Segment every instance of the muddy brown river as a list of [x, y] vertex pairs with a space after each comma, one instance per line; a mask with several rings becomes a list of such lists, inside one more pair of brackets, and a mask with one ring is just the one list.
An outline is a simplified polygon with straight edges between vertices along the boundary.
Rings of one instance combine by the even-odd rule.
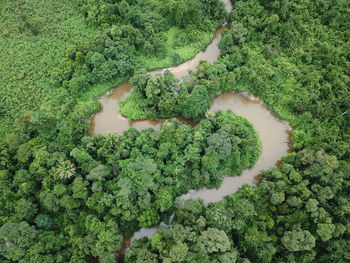
[[[244, 117], [252, 124], [259, 134], [262, 142], [262, 155], [253, 168], [244, 170], [240, 176], [231, 177], [223, 175], [224, 180], [220, 188], [216, 189], [209, 189], [193, 190], [181, 197], [184, 199], [201, 199], [206, 203], [221, 201], [226, 196], [235, 192], [244, 184], [257, 185], [257, 180], [256, 176], [262, 171], [267, 169], [277, 164], [281, 158], [287, 154], [289, 150], [290, 134], [291, 129], [287, 122], [281, 121], [274, 116], [259, 99], [252, 97], [247, 94], [237, 94], [233, 92], [227, 92], [220, 95], [213, 100], [210, 110], [212, 112], [231, 110], [236, 113]], [[132, 87], [129, 82], [125, 82], [109, 92], [108, 94], [98, 99], [103, 109], [90, 118], [90, 128], [89, 135], [114, 133], [121, 134], [131, 127], [141, 130], [152, 128], [159, 130], [161, 124], [165, 120], [146, 120], [130, 122], [119, 113], [119, 102], [129, 96], [132, 90]], [[151, 75], [161, 74], [168, 69], [177, 77], [182, 78], [186, 76], [189, 70], [195, 71], [201, 60], [213, 63], [218, 59], [220, 52], [218, 45], [221, 39], [221, 32], [226, 26], [221, 26], [215, 33], [213, 40], [207, 47], [207, 48], [192, 59], [178, 66], [159, 70], [149, 71]], [[156, 232], [156, 227], [152, 228], [144, 228], [134, 234], [133, 238], [149, 237]], [[229, 13], [232, 9], [229, 0], [223, 0]], [[191, 122], [181, 117], [176, 117], [187, 124], [191, 124]]]

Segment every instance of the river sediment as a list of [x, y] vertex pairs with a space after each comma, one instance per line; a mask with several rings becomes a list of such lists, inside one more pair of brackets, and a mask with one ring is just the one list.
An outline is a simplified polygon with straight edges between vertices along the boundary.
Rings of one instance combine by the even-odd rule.
[[[206, 203], [216, 202], [222, 200], [226, 196], [235, 192], [244, 184], [248, 184], [253, 186], [257, 185], [258, 180], [257, 176], [260, 172], [278, 164], [281, 158], [287, 154], [290, 148], [290, 134], [291, 128], [287, 122], [279, 120], [271, 113], [260, 99], [252, 96], [246, 92], [239, 94], [232, 92], [227, 92], [220, 95], [213, 100], [211, 105], [210, 112], [225, 111], [230, 110], [246, 118], [253, 126], [259, 134], [262, 142], [262, 153], [260, 158], [255, 165], [251, 169], [247, 169], [239, 176], [231, 177], [223, 174], [224, 180], [219, 189], [207, 189], [193, 190], [181, 197], [184, 199], [201, 199]], [[120, 110], [119, 101], [123, 100], [130, 95], [132, 91], [132, 87], [129, 82], [124, 82], [106, 95], [98, 99], [103, 109], [90, 118], [90, 128], [89, 135], [114, 133], [121, 134], [128, 129], [132, 127], [141, 130], [152, 128], [159, 130], [161, 125], [166, 119], [130, 121], [120, 114]], [[220, 55], [220, 50], [218, 46], [221, 39], [221, 31], [227, 27], [222, 25], [216, 31], [213, 39], [206, 49], [199, 53], [192, 59], [178, 66], [147, 72], [152, 75], [161, 74], [166, 70], [171, 71], [176, 77], [181, 78], [185, 77], [189, 71], [194, 71], [202, 60], [212, 63], [216, 61]], [[133, 238], [151, 237], [156, 231], [157, 227], [151, 228], [142, 228], [134, 234]], [[118, 253], [121, 258], [131, 242], [129, 237], [123, 243], [122, 254]], [[224, 3], [228, 12], [232, 12], [232, 6], [229, 0], [222, 0]], [[192, 126], [196, 124], [179, 116], [178, 119]]]

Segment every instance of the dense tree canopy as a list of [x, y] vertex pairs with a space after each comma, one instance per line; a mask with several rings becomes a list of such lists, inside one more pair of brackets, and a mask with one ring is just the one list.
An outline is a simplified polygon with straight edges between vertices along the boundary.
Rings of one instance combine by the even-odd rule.
[[[126, 262], [139, 262], [143, 250], [147, 249], [152, 255], [154, 262], [162, 262], [171, 259], [173, 250], [181, 251], [181, 262], [346, 262], [350, 260], [350, 255], [347, 248], [349, 237], [349, 216], [350, 210], [343, 207], [349, 205], [348, 195], [349, 191], [349, 174], [343, 173], [342, 163], [332, 156], [326, 154], [322, 151], [304, 150], [287, 156], [280, 167], [263, 172], [263, 179], [261, 184], [257, 189], [247, 185], [236, 193], [227, 197], [225, 201], [204, 206], [200, 201], [177, 201], [175, 220], [170, 228], [161, 227], [155, 235], [149, 240], [134, 240], [132, 248], [126, 253]], [[283, 194], [284, 199], [276, 204], [274, 194]]]
[[[104, 0], [81, 0], [63, 1], [47, 0], [44, 5], [40, 0], [25, 0], [17, 5], [10, 0], [5, 0], [0, 10], [1, 23], [0, 34], [0, 70], [3, 88], [0, 89], [0, 119], [2, 123], [0, 130], [1, 138], [10, 130], [17, 130], [13, 120], [27, 121], [31, 118], [37, 121], [51, 120], [51, 128], [45, 125], [47, 130], [62, 129], [56, 120], [68, 114], [71, 120], [82, 122], [97, 109], [92, 103], [95, 97], [103, 94], [117, 83], [128, 77], [138, 68], [156, 69], [172, 65], [174, 62], [178, 64], [192, 57], [209, 43], [216, 27], [224, 22], [226, 14], [224, 7], [220, 0], [208, 1], [198, 0], [196, 6], [192, 5], [192, 1], [173, 1], [173, 4], [159, 0], [116, 1]], [[187, 18], [187, 10], [191, 10], [191, 19], [185, 24], [168, 15], [173, 5], [177, 6], [177, 14]], [[71, 112], [72, 107], [77, 104], [83, 105], [84, 113]], [[37, 118], [39, 107], [41, 118]], [[65, 131], [74, 133], [82, 131]], [[66, 137], [76, 134], [65, 134]]]
[[[230, 29], [223, 31], [220, 46], [222, 58], [213, 65], [202, 64], [197, 73], [193, 74], [189, 82], [180, 84], [180, 88], [171, 88], [175, 85], [169, 84], [152, 97], [155, 102], [151, 107], [143, 102], [149, 98], [142, 91], [141, 87], [154, 80], [150, 77], [141, 84], [139, 76], [131, 83], [139, 88], [122, 105], [122, 113], [132, 119], [166, 117], [175, 113], [189, 118], [198, 119], [209, 109], [211, 100], [216, 96], [228, 90], [241, 91], [248, 91], [262, 99], [281, 117], [288, 120], [293, 125], [293, 149], [298, 150], [308, 147], [316, 147], [321, 148], [343, 159], [350, 157], [348, 140], [350, 132], [349, 103], [349, 52], [349, 7], [345, 1], [332, 1], [332, 3], [307, 1], [296, 3], [292, 1], [274, 1], [270, 2], [255, 0], [253, 1], [237, 1], [230, 16]], [[127, 104], [139, 106], [131, 109]], [[171, 108], [173, 112], [167, 112], [165, 108]]]
[[[280, 262], [350, 262], [350, 256], [350, 158], [349, 25], [350, 9], [346, 0], [318, 1], [260, 0], [236, 1], [220, 43], [221, 57], [212, 65], [204, 63], [182, 83], [169, 72], [151, 78], [144, 70], [177, 64], [192, 56], [207, 44], [215, 28], [225, 21], [224, 5], [218, 0], [86, 0], [57, 3], [30, 0], [16, 5], [11, 18], [12, 1], [5, 1], [1, 10], [0, 47], [1, 51], [0, 74], [5, 88], [0, 88], [0, 261], [6, 263], [68, 262], [81, 263], [96, 260], [107, 263], [115, 261], [123, 239], [141, 228], [156, 225], [174, 213], [174, 220], [169, 228], [162, 227], [148, 240], [134, 240], [125, 257], [125, 262], [212, 262], [217, 263]], [[222, 181], [221, 172], [239, 176], [243, 169], [252, 167], [262, 153], [259, 136], [248, 121], [231, 112], [220, 112], [215, 115], [207, 114], [212, 99], [223, 92], [232, 91], [247, 91], [262, 99], [277, 116], [289, 121], [293, 128], [291, 153], [279, 165], [261, 173], [261, 184], [257, 188], [245, 186], [221, 202], [205, 205], [200, 201], [175, 199], [191, 189], [219, 187]], [[130, 119], [140, 119], [181, 116], [201, 121], [193, 128], [174, 119], [164, 122], [159, 131], [148, 129], [141, 132], [133, 128], [120, 135], [98, 135], [87, 138], [87, 119], [100, 108], [92, 99], [131, 76], [134, 92], [122, 104], [122, 114]]]
[[[285, 159], [281, 167], [263, 173], [263, 183], [256, 189], [246, 188], [227, 198], [226, 202], [211, 205], [198, 210], [180, 206], [176, 214], [175, 224], [169, 229], [161, 228], [151, 240], [135, 242], [127, 257], [130, 263], [137, 261], [137, 252], [147, 248], [159, 262], [169, 257], [169, 253], [176, 242], [171, 233], [181, 228], [191, 232], [186, 243], [186, 255], [182, 262], [220, 262], [219, 255], [201, 254], [196, 249], [200, 234], [210, 228], [222, 229], [228, 234], [235, 250], [232, 262], [317, 262], [346, 262], [350, 260], [350, 255], [347, 247], [349, 237], [347, 216], [348, 211], [349, 149], [349, 117], [348, 113], [349, 85], [348, 41], [349, 37], [349, 7], [345, 1], [322, 2], [262, 1], [236, 1], [230, 19], [230, 28], [224, 32], [220, 45], [222, 56], [213, 66], [203, 63], [187, 82], [178, 84], [182, 88], [172, 89], [173, 83], [157, 93], [156, 103], [151, 106], [143, 102], [148, 98], [139, 87], [122, 105], [122, 113], [131, 118], [165, 117], [173, 113], [196, 119], [203, 115], [209, 108], [211, 99], [225, 91], [248, 91], [263, 99], [277, 115], [290, 121], [294, 129], [292, 135], [294, 153]], [[208, 152], [217, 151], [218, 155], [224, 157], [227, 152], [224, 134], [215, 133], [209, 139], [210, 145]], [[163, 242], [163, 247], [152, 247], [154, 238]], [[149, 77], [142, 85], [136, 77], [135, 85], [143, 86], [153, 79]], [[171, 105], [172, 112], [164, 111], [165, 105]], [[130, 110], [128, 103], [139, 107]]]
[[[14, 137], [8, 139], [8, 143], [0, 151], [8, 156], [2, 162], [0, 171], [1, 179], [1, 238], [0, 258], [5, 259], [31, 262], [36, 258], [43, 261], [47, 254], [39, 255], [35, 251], [28, 253], [28, 249], [34, 249], [38, 241], [36, 237], [43, 235], [50, 239], [46, 247], [54, 262], [84, 262], [89, 256], [99, 257], [102, 262], [109, 262], [115, 257], [114, 252], [119, 249], [122, 235], [129, 235], [139, 228], [156, 225], [173, 210], [173, 202], [176, 197], [192, 189], [203, 187], [218, 187], [221, 181], [220, 171], [226, 171], [234, 175], [238, 174], [242, 169], [253, 166], [261, 151], [260, 140], [257, 133], [247, 121], [231, 112], [222, 112], [202, 120], [194, 129], [175, 119], [166, 121], [158, 132], [151, 129], [140, 132], [132, 128], [119, 137], [114, 135], [86, 137], [67, 154], [63, 152], [53, 152], [41, 146], [27, 147], [35, 141], [15, 144]], [[222, 158], [221, 149], [214, 149], [212, 135], [225, 133], [225, 162], [221, 162]], [[58, 237], [65, 246], [65, 254], [58, 253], [54, 242]], [[181, 247], [173, 249], [171, 258], [182, 257]], [[220, 246], [205, 249], [226, 250], [228, 239]], [[213, 235], [209, 233], [203, 237], [203, 250], [206, 240]], [[219, 232], [213, 230], [216, 237], [211, 242], [221, 238]], [[237, 132], [244, 127], [246, 134]]]

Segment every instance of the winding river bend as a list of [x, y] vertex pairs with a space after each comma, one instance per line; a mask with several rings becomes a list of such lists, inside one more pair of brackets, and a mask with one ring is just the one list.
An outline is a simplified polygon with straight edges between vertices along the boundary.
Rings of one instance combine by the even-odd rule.
[[[289, 152], [290, 133], [291, 128], [287, 123], [276, 118], [259, 99], [252, 97], [247, 94], [237, 94], [233, 92], [227, 92], [220, 95], [213, 100], [210, 110], [212, 112], [231, 110], [247, 119], [259, 133], [262, 143], [263, 150], [260, 158], [253, 168], [244, 170], [240, 176], [230, 177], [224, 175], [224, 180], [220, 188], [216, 189], [209, 189], [193, 190], [181, 197], [184, 199], [201, 199], [206, 203], [221, 201], [226, 196], [235, 192], [244, 184], [256, 185], [258, 181], [256, 177], [260, 172], [278, 164], [279, 160]], [[129, 96], [132, 90], [130, 83], [125, 82], [109, 92], [108, 94], [98, 99], [102, 106], [102, 110], [90, 118], [90, 128], [89, 135], [114, 133], [121, 134], [131, 127], [141, 130], [152, 128], [159, 130], [161, 123], [165, 121], [164, 119], [158, 120], [146, 120], [130, 122], [119, 113], [119, 102]], [[175, 76], [181, 78], [186, 76], [189, 70], [195, 70], [201, 60], [213, 63], [218, 59], [220, 52], [218, 45], [221, 39], [221, 32], [226, 26], [222, 26], [217, 29], [212, 42], [208, 45], [206, 49], [198, 54], [192, 59], [178, 66], [159, 70], [150, 71], [149, 74], [154, 75], [163, 73], [167, 69], [171, 71]], [[134, 238], [150, 237], [158, 229], [156, 228], [144, 228], [134, 234]], [[228, 12], [232, 11], [232, 7], [229, 0], [221, 0], [225, 3]], [[192, 122], [181, 117], [176, 117], [187, 124], [193, 125]], [[130, 242], [126, 238], [124, 242]]]

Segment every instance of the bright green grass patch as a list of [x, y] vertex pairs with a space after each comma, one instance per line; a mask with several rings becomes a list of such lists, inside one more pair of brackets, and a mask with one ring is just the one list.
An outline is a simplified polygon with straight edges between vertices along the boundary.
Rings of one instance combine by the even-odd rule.
[[[56, 96], [63, 96], [52, 90], [51, 73], [59, 63], [67, 47], [72, 44], [78, 44], [93, 38], [102, 30], [87, 25], [85, 20], [81, 13], [78, 0], [70, 1], [66, 0], [60, 1], [49, 0], [44, 2], [37, 0], [25, 0], [19, 5], [10, 0], [5, 0], [0, 6], [0, 124], [0, 138], [14, 127], [14, 123], [26, 112], [31, 112], [45, 108], [55, 112], [50, 104], [57, 99]], [[180, 64], [192, 58], [209, 44], [213, 37], [214, 32], [192, 31], [188, 31], [173, 27], [165, 33], [167, 38], [167, 51], [164, 57], [147, 56], [141, 55], [135, 58], [136, 63], [148, 70], [163, 68]], [[78, 104], [85, 104], [89, 107], [97, 108], [94, 100], [127, 79], [126, 77], [95, 85], [85, 92], [74, 98]], [[190, 41], [186, 34], [192, 35]]]
[[[174, 65], [178, 65], [192, 58], [200, 52], [200, 51], [205, 49], [208, 44], [212, 41], [214, 32], [201, 32], [201, 36], [196, 40], [199, 40], [188, 45], [181, 47], [174, 47], [175, 42], [177, 41], [176, 38], [182, 33], [178, 28], [172, 27], [167, 33], [167, 44], [169, 48], [169, 55], [166, 57], [161, 59], [154, 57], [139, 56], [139, 63], [145, 64], [147, 70], [159, 69], [172, 66]], [[160, 116], [153, 111], [147, 111], [147, 107], [140, 104], [142, 100], [139, 99], [137, 93], [133, 92], [127, 99], [121, 102], [122, 108], [121, 106], [120, 111], [123, 116], [127, 116], [131, 120], [137, 120], [153, 118], [166, 117], [170, 116]], [[180, 61], [174, 63], [174, 54], [178, 54], [180, 57]]]
[[[163, 58], [140, 56], [135, 59], [142, 64], [145, 69], [149, 71], [151, 70], [164, 68], [178, 65], [191, 59], [207, 46], [212, 40], [213, 36], [213, 32], [203, 32], [200, 41], [192, 43], [189, 46], [174, 48], [173, 45], [176, 35], [180, 34], [180, 29], [172, 27], [167, 33], [168, 40], [167, 42], [169, 55]], [[129, 78], [125, 77], [95, 85], [86, 92], [80, 96], [79, 101], [84, 102], [88, 102], [97, 98], [103, 95]], [[122, 114], [129, 117], [132, 120], [149, 118], [150, 116], [157, 117], [156, 113], [148, 112], [144, 112], [142, 105], [138, 105], [138, 100], [133, 98], [137, 93], [132, 93], [128, 99], [128, 104], [123, 107]], [[173, 53], [181, 54], [181, 59], [179, 63], [174, 63], [173, 58]]]
[[[164, 68], [178, 65], [192, 58], [207, 46], [212, 40], [214, 32], [201, 32], [201, 35], [197, 42], [192, 43], [183, 47], [174, 47], [176, 37], [182, 33], [180, 29], [173, 27], [167, 33], [167, 39], [168, 53], [169, 55], [163, 58], [140, 56], [134, 59], [139, 63], [148, 71], [156, 69]], [[95, 85], [79, 97], [77, 104], [94, 105], [96, 111], [99, 109], [94, 100], [98, 97], [102, 96], [110, 90], [116, 87], [129, 78], [130, 77], [125, 77]], [[121, 111], [122, 115], [127, 116], [131, 120], [136, 120], [150, 118], [158, 118], [157, 113], [145, 111], [145, 107], [139, 104], [140, 100], [136, 98], [137, 94], [133, 92], [128, 98], [127, 103], [121, 107]], [[181, 59], [178, 63], [174, 63], [173, 58], [173, 53], [181, 54]]]
[[54, 67], [58, 64], [64, 52], [68, 45], [90, 39], [96, 34], [96, 30], [86, 26], [85, 21], [81, 14], [78, 1], [64, 0], [60, 1], [50, 0], [43, 1], [35, 0], [25, 0], [18, 3], [11, 0], [2, 0], [0, 6], [0, 77], [1, 81], [0, 88], [0, 135], [3, 135], [7, 129], [13, 125], [14, 120], [18, 118], [24, 111], [31, 111], [37, 109], [45, 99], [47, 91], [50, 89], [50, 73]]
[[[136, 92], [133, 92], [127, 99], [120, 102], [121, 107], [120, 108], [120, 112], [122, 116], [126, 116], [130, 120], [137, 120], [152, 119], [156, 119], [161, 117], [157, 112], [153, 111], [147, 110], [147, 105], [142, 105], [145, 101], [144, 99], [140, 98], [139, 99], [140, 94]], [[167, 116], [161, 116], [164, 117], [169, 117]]]
[[166, 57], [162, 58], [146, 56], [139, 56], [136, 60], [138, 64], [142, 64], [147, 70], [159, 69], [167, 67], [174, 66], [178, 65], [192, 58], [202, 50], [210, 43], [213, 38], [214, 32], [202, 32], [196, 37], [195, 41], [186, 44], [182, 46], [176, 46], [176, 42], [180, 36], [184, 37], [184, 33], [179, 28], [173, 27], [166, 32], [167, 40], [167, 44], [168, 48]]

